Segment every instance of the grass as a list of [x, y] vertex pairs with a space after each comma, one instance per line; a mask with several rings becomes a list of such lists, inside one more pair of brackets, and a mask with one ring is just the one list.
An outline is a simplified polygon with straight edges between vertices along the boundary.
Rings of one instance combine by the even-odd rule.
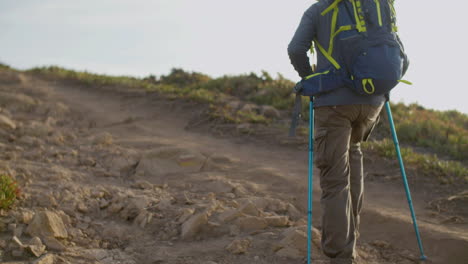
[[16, 183], [10, 176], [2, 174], [0, 176], [0, 209], [9, 209], [13, 205], [20, 194], [20, 191]]
[[[422, 154], [414, 152], [411, 148], [401, 148], [401, 154], [405, 164], [413, 166], [420, 172], [426, 175], [436, 175], [439, 181], [444, 184], [450, 184], [459, 182], [468, 183], [468, 169], [459, 162], [457, 161], [443, 161], [433, 154]], [[391, 159], [397, 159], [393, 142], [389, 139], [383, 139], [385, 140], [366, 142], [363, 144], [363, 148], [377, 153], [381, 156]]]
[[[440, 155], [448, 156], [451, 159], [462, 161], [468, 161], [468, 116], [456, 111], [438, 111], [426, 109], [416, 104], [406, 105], [400, 103], [396, 104], [392, 104], [392, 110], [399, 139], [403, 143], [421, 147], [428, 148]], [[388, 123], [384, 122], [385, 129], [389, 131]]]

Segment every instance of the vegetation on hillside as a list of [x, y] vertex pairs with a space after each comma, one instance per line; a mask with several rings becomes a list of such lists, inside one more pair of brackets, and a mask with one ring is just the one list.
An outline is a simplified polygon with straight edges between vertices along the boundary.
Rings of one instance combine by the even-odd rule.
[[[294, 96], [290, 93], [294, 84], [280, 75], [276, 78], [272, 78], [266, 71], [259, 75], [254, 73], [232, 76], [224, 76], [217, 78], [212, 78], [204, 74], [193, 72], [187, 72], [181, 69], [173, 69], [169, 74], [158, 77], [152, 75], [142, 79], [132, 77], [103, 75], [86, 72], [78, 72], [53, 66], [32, 69], [27, 72], [38, 74], [42, 77], [71, 81], [92, 86], [121, 86], [144, 89], [159, 92], [173, 98], [183, 98], [210, 104], [213, 117], [220, 118], [227, 122], [240, 123], [244, 122], [265, 123], [271, 123], [269, 119], [256, 113], [239, 113], [233, 116], [225, 106], [225, 102], [234, 98], [244, 101], [262, 105], [270, 105], [280, 110], [291, 111], [293, 104]], [[461, 173], [466, 175], [466, 164], [460, 165], [468, 160], [468, 116], [456, 111], [438, 111], [426, 109], [416, 104], [406, 105], [399, 103], [391, 105], [400, 142], [404, 145], [426, 149], [448, 160], [458, 160], [458, 164], [450, 163], [446, 167], [454, 168]], [[409, 160], [413, 156], [415, 161], [410, 163], [424, 163], [420, 160], [424, 158], [426, 163], [436, 163], [438, 159], [434, 157], [427, 157], [421, 158], [408, 150], [405, 155]], [[379, 133], [389, 136], [388, 122], [381, 122]], [[386, 150], [389, 142], [374, 143], [374, 149], [380, 149], [379, 144]], [[308, 104], [304, 103], [304, 114], [308, 109]], [[386, 152], [381, 154], [388, 157]]]
[[9, 176], [4, 174], [0, 174], [0, 209], [8, 209], [14, 204], [16, 200], [20, 195], [20, 191], [18, 186], [16, 182]]
[[[418, 171], [426, 175], [435, 175], [440, 182], [445, 184], [459, 182], [468, 183], [468, 168], [463, 165], [459, 162], [442, 160], [433, 154], [423, 154], [414, 152], [411, 148], [404, 147], [400, 150], [405, 164], [412, 166], [418, 169]], [[363, 144], [363, 148], [375, 152], [381, 156], [387, 158], [397, 161], [395, 149], [393, 141], [389, 139], [382, 139], [384, 140], [366, 142]]]

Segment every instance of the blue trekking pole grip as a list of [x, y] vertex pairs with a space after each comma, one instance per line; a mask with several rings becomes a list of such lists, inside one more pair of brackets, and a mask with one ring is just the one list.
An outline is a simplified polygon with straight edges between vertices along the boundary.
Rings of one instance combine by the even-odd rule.
[[409, 206], [411, 213], [414, 228], [416, 235], [419, 248], [421, 255], [420, 260], [426, 260], [427, 258], [424, 253], [422, 242], [420, 235], [418, 226], [417, 224], [415, 212], [413, 206], [412, 200], [408, 183], [400, 148], [395, 127], [393, 118], [389, 101], [388, 100], [385, 104], [386, 109], [389, 121], [396, 152], [398, 159], [402, 177]]
[[307, 252], [308, 252], [307, 259], [307, 264], [311, 264], [312, 246], [312, 211], [313, 189], [313, 164], [314, 158], [313, 154], [314, 146], [314, 111], [313, 96], [310, 99], [310, 104], [309, 109], [310, 107], [309, 126], [309, 159], [308, 182], [308, 223], [307, 232], [308, 236], [307, 247], [308, 247]]

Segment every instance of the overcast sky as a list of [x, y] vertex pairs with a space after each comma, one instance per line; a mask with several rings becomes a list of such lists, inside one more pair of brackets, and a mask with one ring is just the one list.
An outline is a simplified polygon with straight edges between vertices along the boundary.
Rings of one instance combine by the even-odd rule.
[[[238, 0], [232, 1], [220, 0], [0, 0], [0, 61], [20, 69], [43, 65], [58, 65], [79, 70], [85, 70], [102, 73], [142, 76], [167, 74], [173, 66], [192, 71], [199, 71], [215, 77], [227, 74], [267, 71], [274, 75], [280, 73], [295, 82], [299, 79], [289, 62], [286, 49], [303, 13], [316, 0]], [[451, 0], [448, 8], [441, 7], [442, 1], [430, 0], [396, 0], [400, 33], [411, 61], [410, 70], [404, 78], [414, 82], [413, 86], [400, 85], [393, 93], [393, 101], [417, 102], [426, 107], [444, 110], [454, 109], [468, 114], [468, 89], [465, 78], [468, 59], [465, 37], [466, 28], [462, 21], [466, 14], [468, 1]]]

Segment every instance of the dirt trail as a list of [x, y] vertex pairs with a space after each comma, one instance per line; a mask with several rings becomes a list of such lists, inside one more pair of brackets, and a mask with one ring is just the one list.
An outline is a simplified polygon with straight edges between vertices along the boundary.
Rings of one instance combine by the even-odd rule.
[[[209, 133], [194, 132], [185, 128], [197, 112], [200, 106], [160, 98], [157, 94], [138, 91], [97, 89], [83, 86], [47, 83], [23, 76], [21, 82], [26, 94], [38, 93], [43, 101], [63, 102], [71, 111], [58, 122], [57, 129], [76, 134], [69, 146], [78, 151], [78, 166], [68, 165], [65, 158], [59, 164], [73, 172], [65, 189], [77, 191], [85, 202], [75, 201], [71, 209], [60, 204], [50, 207], [64, 211], [70, 218], [73, 232], [86, 232], [90, 243], [100, 240], [96, 245], [85, 247], [86, 243], [72, 242], [67, 253], [57, 254], [58, 263], [155, 263], [303, 263], [303, 234], [307, 189], [307, 153], [293, 148], [233, 137], [216, 137]], [[360, 263], [418, 263], [418, 250], [402, 187], [392, 182], [368, 181], [366, 185], [366, 194], [359, 247]], [[430, 259], [429, 263], [468, 263], [468, 225], [441, 224], [426, 207], [424, 200], [429, 191], [415, 187], [412, 191], [426, 253]], [[319, 180], [315, 176], [314, 203], [314, 226], [320, 227]], [[109, 188], [100, 200], [111, 203], [94, 210], [92, 204], [93, 188]], [[315, 263], [325, 263], [326, 259], [314, 248]], [[25, 190], [46, 190], [53, 186], [37, 188], [34, 183]], [[130, 199], [135, 201], [134, 205], [121, 201]], [[122, 219], [132, 221], [133, 225], [126, 224]], [[65, 200], [61, 194], [56, 199]], [[104, 248], [107, 252], [95, 251]], [[109, 262], [109, 255], [115, 255]]]

